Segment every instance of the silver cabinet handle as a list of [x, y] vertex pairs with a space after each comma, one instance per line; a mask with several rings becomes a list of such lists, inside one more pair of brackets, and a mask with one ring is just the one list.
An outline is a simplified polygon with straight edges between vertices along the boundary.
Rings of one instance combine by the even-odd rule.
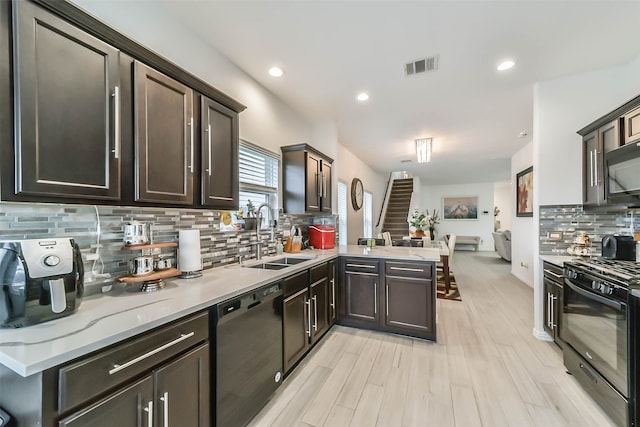
[[330, 304], [333, 309], [335, 309], [335, 278], [333, 279], [331, 279], [332, 295], [332, 300], [331, 304]]
[[167, 392], [166, 391], [160, 399], [163, 403], [163, 418], [164, 422], [163, 427], [169, 427], [169, 393]]
[[196, 334], [193, 331], [187, 334], [183, 334], [178, 338], [155, 349], [148, 352], [129, 361], [122, 364], [115, 364], [112, 369], [108, 371], [109, 375], [112, 375], [137, 363], [168, 348], [173, 346], [185, 340], [190, 338]]
[[194, 134], [193, 117], [191, 117], [188, 123], [188, 125], [190, 128], [190, 162], [189, 169], [192, 174], [194, 171]]
[[600, 178], [598, 175], [598, 150], [596, 149], [597, 150], [593, 150], [593, 165], [595, 166], [593, 169], [596, 179], [595, 178], [596, 185], [600, 184]]
[[305, 302], [307, 313], [308, 327], [309, 328], [305, 331], [310, 339], [311, 336], [311, 306], [310, 308], [311, 301], [305, 298]]
[[377, 267], [372, 265], [358, 264], [346, 264], [347, 267], [362, 268], [367, 268], [374, 269]]
[[396, 267], [392, 267], [394, 266], [390, 267], [390, 270], [404, 271], [417, 272], [423, 272], [426, 270], [422, 269], [414, 268]]
[[321, 195], [323, 198], [326, 197], [326, 184], [324, 171], [322, 172], [321, 173]]
[[211, 125], [209, 124], [207, 129], [208, 135], [208, 176], [211, 177], [212, 175], [212, 140], [211, 129]]
[[147, 426], [149, 427], [153, 427], [153, 401], [149, 401], [144, 409], [145, 412], [147, 412]]
[[389, 314], [389, 288], [387, 284], [385, 287], [385, 295], [386, 311], [386, 315], [388, 318]]
[[548, 292], [547, 297], [547, 325], [550, 329], [552, 326], [552, 303], [553, 305], [552, 298], [552, 294]]
[[551, 300], [552, 304], [551, 317], [551, 325], [554, 330], [557, 328], [557, 324], [555, 322], [554, 313], [555, 315], [556, 307], [556, 301], [558, 298], [557, 296], [553, 295]]
[[314, 303], [314, 323], [313, 327], [314, 331], [317, 331], [318, 329], [318, 325], [317, 306], [317, 297], [315, 294], [312, 298], [312, 299]]
[[547, 269], [543, 269], [544, 273], [548, 273], [550, 275], [555, 277], [559, 279], [561, 279], [565, 276], [561, 275], [560, 275], [550, 270]]
[[589, 178], [591, 181], [591, 187], [593, 187], [593, 150], [589, 150], [589, 166], [591, 166], [591, 170], [589, 172]]
[[113, 94], [114, 104], [114, 111], [113, 124], [114, 138], [114, 147], [112, 151], [114, 154], [114, 158], [118, 160], [120, 153], [120, 99], [119, 101], [120, 96], [119, 87], [115, 85]]
[[374, 314], [377, 314], [378, 299], [377, 292], [377, 282], [374, 282]]

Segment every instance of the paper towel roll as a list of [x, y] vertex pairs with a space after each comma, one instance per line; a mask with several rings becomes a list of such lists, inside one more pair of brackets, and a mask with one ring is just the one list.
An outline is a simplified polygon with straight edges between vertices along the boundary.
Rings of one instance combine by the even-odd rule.
[[179, 269], [183, 272], [191, 272], [200, 271], [202, 267], [200, 247], [200, 230], [179, 230], [178, 266]]

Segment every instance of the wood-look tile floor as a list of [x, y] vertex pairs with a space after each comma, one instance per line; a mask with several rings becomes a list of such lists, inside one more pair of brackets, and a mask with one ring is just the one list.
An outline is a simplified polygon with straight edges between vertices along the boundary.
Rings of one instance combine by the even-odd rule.
[[426, 426], [488, 427], [501, 426], [588, 426], [601, 427], [614, 426], [610, 420], [564, 369], [561, 352], [553, 343], [543, 342], [533, 337], [533, 290], [510, 274], [510, 264], [503, 261], [493, 252], [458, 252], [454, 258], [453, 266], [463, 302], [437, 300], [438, 343], [335, 325], [284, 382], [269, 402], [252, 422], [250, 426], [355, 426], [359, 427]]

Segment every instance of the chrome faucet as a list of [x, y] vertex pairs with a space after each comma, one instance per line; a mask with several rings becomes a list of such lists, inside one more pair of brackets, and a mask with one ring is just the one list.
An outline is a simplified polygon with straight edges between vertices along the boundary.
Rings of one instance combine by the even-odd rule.
[[258, 206], [256, 213], [256, 235], [257, 239], [256, 246], [256, 259], [260, 261], [262, 254], [261, 255], [262, 244], [259, 232], [262, 220], [261, 209], [267, 206], [268, 210], [268, 222], [270, 229], [270, 241], [274, 241], [275, 237], [275, 221], [273, 220], [273, 216], [272, 209], [268, 203], [263, 203]]

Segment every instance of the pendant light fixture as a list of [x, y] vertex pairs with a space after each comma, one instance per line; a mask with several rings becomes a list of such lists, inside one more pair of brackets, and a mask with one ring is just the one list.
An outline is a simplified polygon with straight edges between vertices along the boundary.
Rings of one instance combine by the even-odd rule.
[[426, 163], [431, 160], [432, 142], [432, 138], [423, 138], [415, 140], [416, 146], [417, 159], [418, 163]]

